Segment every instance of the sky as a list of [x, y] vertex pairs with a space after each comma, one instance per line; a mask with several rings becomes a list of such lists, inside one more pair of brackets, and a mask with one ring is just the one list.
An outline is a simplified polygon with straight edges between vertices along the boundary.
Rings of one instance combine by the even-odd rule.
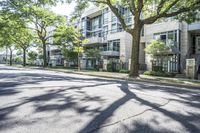
[[56, 14], [63, 15], [67, 15], [68, 16], [74, 11], [75, 3], [68, 4], [64, 3], [59, 3], [59, 5], [58, 3], [56, 7], [52, 7], [52, 12], [53, 10]]

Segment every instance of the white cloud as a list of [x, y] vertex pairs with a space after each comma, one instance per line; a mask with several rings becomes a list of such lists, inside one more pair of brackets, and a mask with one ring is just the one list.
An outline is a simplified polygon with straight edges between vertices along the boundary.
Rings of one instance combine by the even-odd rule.
[[57, 6], [51, 8], [53, 12], [55, 12], [57, 14], [61, 15], [65, 15], [70, 16], [70, 14], [74, 11], [75, 3], [68, 4], [64, 3], [60, 3], [58, 4], [57, 5]]

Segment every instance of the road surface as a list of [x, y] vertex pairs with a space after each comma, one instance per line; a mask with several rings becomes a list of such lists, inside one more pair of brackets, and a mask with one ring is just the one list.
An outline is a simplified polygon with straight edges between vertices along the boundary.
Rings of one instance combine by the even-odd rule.
[[182, 88], [148, 83], [118, 80], [73, 74], [43, 70], [36, 70], [11, 67], [0, 65], [0, 132], [3, 133], [90, 133], [94, 132], [103, 133], [172, 133], [200, 133], [200, 90], [196, 89]]

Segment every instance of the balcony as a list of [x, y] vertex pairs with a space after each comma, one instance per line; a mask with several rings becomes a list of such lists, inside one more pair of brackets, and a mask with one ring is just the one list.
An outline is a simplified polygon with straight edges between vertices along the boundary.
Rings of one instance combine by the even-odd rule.
[[83, 17], [85, 17], [86, 16], [91, 18], [101, 15], [102, 12], [100, 8], [96, 7], [92, 7], [94, 8], [91, 8], [87, 10], [83, 13]]
[[87, 39], [90, 41], [86, 44], [95, 44], [102, 43], [106, 43], [106, 39], [102, 37], [92, 37]]
[[116, 51], [102, 51], [101, 54], [103, 56], [119, 56], [120, 54], [120, 52]]
[[61, 59], [62, 57], [62, 55], [51, 55], [50, 58], [52, 60]]
[[195, 22], [197, 23], [193, 23], [189, 25], [188, 30], [191, 31], [200, 30], [200, 22]]

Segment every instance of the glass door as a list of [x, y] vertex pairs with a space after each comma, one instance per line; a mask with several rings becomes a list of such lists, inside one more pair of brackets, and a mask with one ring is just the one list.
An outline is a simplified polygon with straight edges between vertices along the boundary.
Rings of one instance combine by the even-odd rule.
[[200, 36], [199, 36], [197, 37], [196, 38], [196, 54], [200, 54]]

